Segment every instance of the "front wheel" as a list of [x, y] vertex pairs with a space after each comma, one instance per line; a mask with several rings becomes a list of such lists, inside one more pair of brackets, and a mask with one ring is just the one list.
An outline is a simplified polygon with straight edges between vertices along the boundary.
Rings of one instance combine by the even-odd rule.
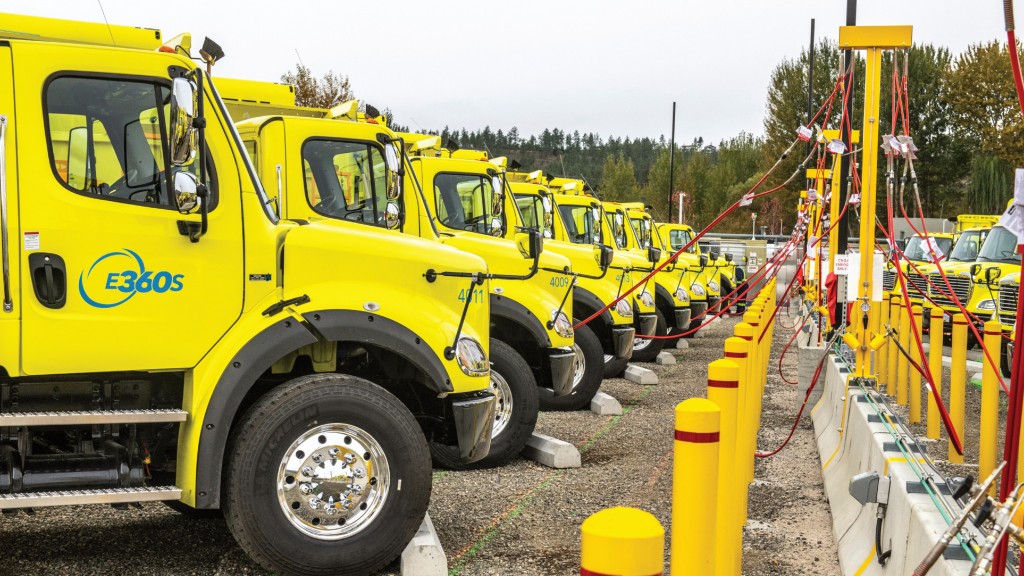
[[467, 464], [461, 461], [455, 447], [433, 444], [431, 448], [435, 460], [439, 465], [452, 469], [473, 469], [497, 467], [503, 465], [519, 454], [532, 434], [536, 424], [539, 407], [539, 395], [536, 381], [528, 363], [509, 345], [492, 337], [490, 343], [491, 377], [491, 389], [496, 398], [491, 444], [488, 455], [480, 460]]
[[[644, 338], [638, 336], [635, 340], [631, 360], [635, 362], [653, 362], [664, 346], [666, 340], [657, 338]], [[660, 310], [656, 310], [656, 325], [655, 336], [665, 336], [667, 333], [667, 323], [664, 316]]]
[[[542, 410], [579, 410], [587, 407], [600, 388], [604, 372], [604, 353], [600, 340], [588, 326], [581, 326], [575, 330], [574, 341], [575, 362], [572, 389], [569, 394], [562, 396], [545, 395], [541, 397], [540, 406]], [[574, 324], [578, 323], [578, 319], [573, 319]]]
[[267, 570], [284, 574], [321, 575], [374, 573], [399, 556], [424, 518], [430, 496], [432, 478], [429, 451], [422, 431], [410, 411], [388, 391], [362, 378], [339, 374], [316, 374], [296, 378], [268, 392], [251, 406], [232, 429], [223, 488], [223, 506], [226, 523], [242, 549]]

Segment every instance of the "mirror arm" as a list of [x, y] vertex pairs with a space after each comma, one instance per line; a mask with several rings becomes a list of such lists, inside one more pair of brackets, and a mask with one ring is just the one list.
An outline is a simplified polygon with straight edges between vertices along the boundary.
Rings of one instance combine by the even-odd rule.
[[468, 290], [468, 294], [466, 298], [464, 307], [454, 338], [452, 345], [444, 349], [444, 357], [449, 361], [455, 358], [456, 351], [468, 312], [470, 306], [473, 298], [473, 288], [474, 286], [483, 284], [483, 280], [478, 273], [474, 273]]
[[200, 201], [200, 210], [201, 222], [199, 231], [189, 236], [191, 242], [196, 243], [208, 231], [208, 207], [209, 191], [204, 182], [207, 175], [206, 164], [206, 151], [205, 134], [206, 124], [203, 73], [198, 67], [195, 71], [198, 108], [196, 117], [193, 121], [193, 125], [197, 131], [197, 144], [196, 148], [198, 167], [199, 184], [197, 188], [197, 195]]

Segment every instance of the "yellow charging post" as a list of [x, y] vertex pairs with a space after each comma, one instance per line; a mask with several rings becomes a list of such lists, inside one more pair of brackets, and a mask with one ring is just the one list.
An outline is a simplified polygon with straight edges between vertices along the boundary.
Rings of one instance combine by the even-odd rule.
[[716, 514], [718, 494], [719, 445], [721, 410], [709, 399], [691, 398], [676, 405], [675, 413], [674, 470], [670, 559], [671, 574], [678, 576], [709, 576], [715, 574], [715, 558], [717, 525]]
[[858, 301], [854, 306], [852, 326], [857, 345], [855, 349], [856, 365], [854, 375], [863, 378], [871, 378], [868, 360], [869, 344], [871, 337], [867, 323], [860, 321], [861, 315], [869, 311], [872, 298], [872, 280], [874, 253], [876, 201], [879, 139], [879, 124], [882, 52], [887, 49], [909, 48], [912, 42], [912, 26], [844, 26], [839, 29], [839, 50], [863, 50], [865, 54], [865, 84], [864, 117], [862, 128], [861, 191], [859, 244], [860, 256], [859, 278], [857, 287]]
[[665, 534], [663, 527], [653, 515], [643, 510], [625, 507], [617, 507], [599, 511], [586, 519], [581, 526], [581, 553], [580, 576], [659, 576], [663, 573]]
[[[919, 423], [921, 420], [921, 397], [922, 377], [920, 372], [908, 363], [909, 373], [909, 423]], [[916, 344], [911, 338], [908, 343], [911, 357], [918, 366], [923, 368], [923, 361], [920, 350]], [[923, 327], [922, 306], [914, 304], [911, 311], [917, 327]]]
[[[894, 342], [890, 342], [887, 346], [888, 350], [887, 373], [887, 394], [891, 396], [895, 395], [897, 384], [900, 352]], [[899, 329], [901, 302], [900, 298], [895, 295], [890, 295], [889, 300], [889, 327], [898, 332]], [[890, 341], [899, 336], [893, 334], [889, 339]]]
[[[994, 470], [997, 460], [999, 416], [999, 404], [1000, 386], [998, 376], [1000, 358], [998, 354], [992, 354], [995, 366], [988, 362], [987, 358], [983, 357], [981, 414], [980, 427], [979, 462], [979, 478], [986, 478]], [[984, 345], [989, 350], [999, 350], [1001, 337], [1001, 323], [991, 320], [984, 323]], [[995, 485], [990, 488], [990, 495], [995, 496]]]
[[[944, 329], [943, 320], [943, 309], [934, 306], [931, 310], [929, 342], [929, 368], [933, 378], [933, 384], [937, 392], [941, 397], [943, 385], [942, 358], [943, 346], [943, 333]], [[941, 420], [933, 394], [928, 394], [927, 428], [926, 437], [930, 439], [939, 439]]]
[[[836, 225], [841, 209], [837, 192], [840, 188], [841, 172], [837, 171], [826, 170], [827, 176], [831, 178], [831, 189], [829, 203], [829, 220], [832, 227], [829, 231], [828, 250], [828, 263], [824, 275], [834, 274], [836, 249], [838, 245], [838, 225]], [[842, 137], [840, 130], [823, 130], [824, 137], [829, 140], [838, 140]], [[860, 130], [852, 130], [850, 136], [852, 146], [856, 146], [860, 140]], [[834, 159], [840, 154], [833, 154]]]
[[[888, 351], [888, 338], [885, 338], [886, 343], [879, 349], [874, 351], [874, 360], [878, 381], [878, 390], [884, 385], [888, 385], [889, 379], [888, 362], [889, 364]], [[889, 295], [884, 295], [879, 310], [879, 315], [878, 328], [875, 334], [884, 334], [887, 332], [889, 320], [889, 314], [891, 306]]]
[[[949, 414], [953, 427], [959, 437], [963, 439], [964, 425], [966, 373], [967, 321], [962, 314], [954, 313], [952, 323], [950, 399]], [[963, 456], [957, 453], [951, 440], [948, 447], [948, 461], [957, 464], [963, 464]]]

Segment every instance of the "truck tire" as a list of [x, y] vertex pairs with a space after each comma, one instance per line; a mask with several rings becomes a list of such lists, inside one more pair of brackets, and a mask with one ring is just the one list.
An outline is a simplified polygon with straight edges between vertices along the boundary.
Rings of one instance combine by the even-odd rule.
[[[573, 387], [571, 393], [563, 396], [546, 395], [541, 397], [539, 407], [543, 410], [579, 410], [589, 407], [591, 401], [598, 391], [602, 382], [604, 371], [604, 353], [600, 340], [588, 326], [581, 326], [575, 330], [574, 339], [574, 349], [576, 356], [576, 365], [573, 380]], [[572, 323], [577, 324], [578, 320], [574, 318]]]
[[[662, 339], [643, 338], [637, 337], [634, 342], [634, 350], [631, 359], [634, 362], [653, 362], [665, 344], [666, 340]], [[667, 333], [667, 323], [664, 316], [660, 310], [656, 310], [656, 325], [655, 336], [665, 336]]]
[[423, 433], [410, 411], [386, 390], [364, 379], [344, 374], [316, 374], [296, 378], [268, 392], [249, 408], [231, 430], [223, 490], [222, 504], [227, 525], [241, 548], [267, 570], [281, 574], [300, 575], [368, 574], [377, 572], [399, 556], [423, 520], [430, 497], [432, 479], [429, 452]]
[[539, 409], [539, 395], [535, 378], [527, 362], [509, 345], [492, 337], [490, 341], [491, 379], [492, 390], [497, 398], [490, 451], [486, 457], [468, 464], [460, 461], [457, 447], [432, 443], [431, 449], [434, 460], [438, 465], [456, 470], [490, 468], [504, 465], [519, 454], [534, 431]]

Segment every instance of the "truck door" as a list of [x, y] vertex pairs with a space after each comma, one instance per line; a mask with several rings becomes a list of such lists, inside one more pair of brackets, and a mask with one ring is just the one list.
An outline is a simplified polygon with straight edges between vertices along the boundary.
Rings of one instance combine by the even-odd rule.
[[239, 181], [225, 134], [213, 116], [206, 132], [211, 159], [228, 158], [224, 163], [211, 162], [207, 175], [211, 189], [209, 233], [193, 243], [182, 233], [181, 224], [198, 217], [179, 213], [169, 186], [165, 161], [170, 95], [169, 64], [182, 64], [173, 57], [153, 54], [116, 55], [98, 48], [25, 44], [14, 46], [20, 171], [20, 236], [17, 247], [24, 273], [19, 286], [22, 311], [22, 367], [26, 375], [144, 370], [182, 370], [194, 366], [239, 316], [243, 297], [243, 259]]
[[[17, 205], [18, 174], [17, 151], [15, 137], [16, 121], [12, 78], [12, 62], [11, 47], [5, 42], [0, 42], [0, 114], [3, 122], [0, 126], [0, 160], [3, 166], [0, 183], [7, 195], [6, 201], [8, 210]], [[20, 307], [13, 306], [13, 297], [10, 307], [4, 306], [0, 311], [0, 340], [4, 343], [0, 355], [0, 364], [10, 370], [16, 368], [20, 360], [17, 343], [20, 338], [19, 329]], [[8, 294], [0, 294], [0, 299], [13, 295], [12, 291], [17, 291], [18, 267], [17, 251], [15, 239], [19, 238], [16, 215], [8, 213], [7, 239], [11, 251], [5, 264], [9, 265], [10, 276], [8, 286], [0, 286], [0, 290], [7, 290]]]

